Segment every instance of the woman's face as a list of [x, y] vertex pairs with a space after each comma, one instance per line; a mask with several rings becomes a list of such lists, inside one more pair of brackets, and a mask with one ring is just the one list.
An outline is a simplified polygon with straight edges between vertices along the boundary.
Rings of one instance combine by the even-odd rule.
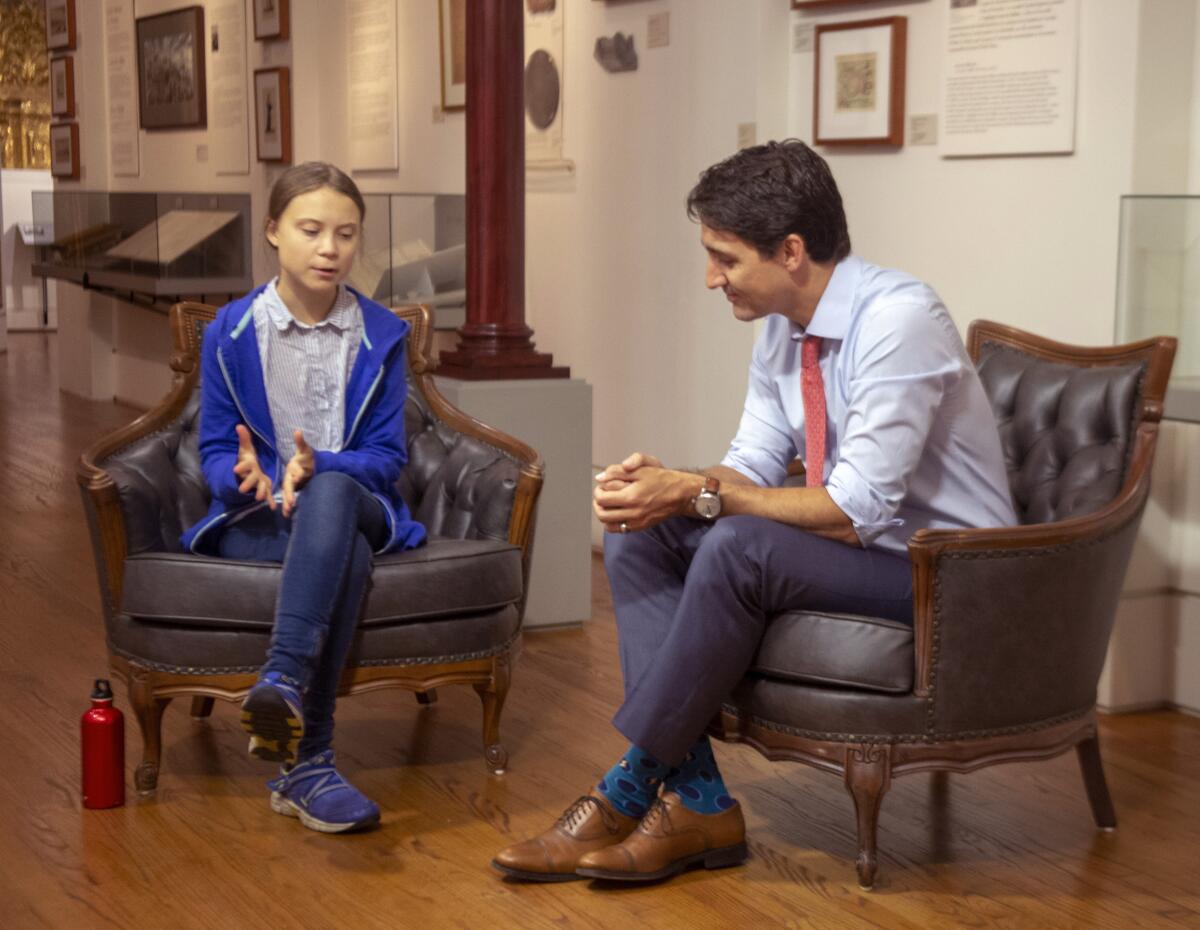
[[361, 240], [361, 216], [358, 207], [350, 197], [329, 187], [322, 187], [297, 196], [290, 201], [278, 220], [268, 221], [266, 233], [269, 242], [277, 249], [280, 268], [281, 286], [293, 293], [314, 297], [329, 295], [331, 301], [337, 287], [350, 271]]

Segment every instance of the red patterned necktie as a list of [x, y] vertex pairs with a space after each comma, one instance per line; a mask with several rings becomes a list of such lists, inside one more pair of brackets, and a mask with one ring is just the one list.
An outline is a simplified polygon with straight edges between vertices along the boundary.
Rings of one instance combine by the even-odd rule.
[[803, 340], [801, 352], [801, 380], [802, 398], [805, 417], [806, 473], [806, 486], [823, 486], [826, 436], [826, 410], [824, 386], [819, 361], [821, 337], [807, 336]]

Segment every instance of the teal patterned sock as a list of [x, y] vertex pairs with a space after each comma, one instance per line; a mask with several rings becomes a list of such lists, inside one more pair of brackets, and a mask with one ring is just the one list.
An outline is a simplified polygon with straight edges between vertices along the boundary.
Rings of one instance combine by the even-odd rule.
[[658, 794], [659, 787], [670, 768], [632, 744], [627, 752], [599, 782], [596, 787], [616, 809], [627, 816], [641, 818], [647, 811]]
[[664, 791], [673, 791], [679, 795], [684, 806], [697, 813], [708, 814], [720, 813], [732, 807], [735, 802], [729, 794], [716, 763], [709, 738], [704, 736], [694, 743], [681, 763], [669, 773], [664, 783]]

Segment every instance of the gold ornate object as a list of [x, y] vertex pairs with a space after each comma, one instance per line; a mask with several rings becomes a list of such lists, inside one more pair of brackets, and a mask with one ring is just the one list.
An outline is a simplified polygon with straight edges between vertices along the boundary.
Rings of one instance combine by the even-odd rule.
[[0, 0], [0, 164], [5, 168], [49, 169], [50, 165], [49, 134], [50, 114], [49, 62], [47, 53], [43, 5], [35, 0]]

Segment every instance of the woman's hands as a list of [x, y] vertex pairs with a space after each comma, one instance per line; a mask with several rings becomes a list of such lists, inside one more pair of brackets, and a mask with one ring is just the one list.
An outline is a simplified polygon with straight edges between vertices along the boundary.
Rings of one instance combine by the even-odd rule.
[[283, 496], [283, 515], [288, 518], [295, 508], [296, 492], [312, 477], [315, 467], [315, 457], [312, 449], [304, 439], [302, 431], [296, 429], [293, 435], [296, 450], [285, 469], [282, 488]]
[[[272, 480], [261, 470], [248, 427], [239, 423], [235, 428], [238, 438], [238, 452], [234, 472], [242, 480], [239, 489], [242, 493], [253, 493], [256, 501], [265, 501], [272, 510], [276, 507]], [[296, 451], [285, 468], [282, 486], [282, 512], [284, 517], [290, 517], [296, 506], [296, 492], [312, 477], [315, 467], [315, 456], [300, 430], [295, 430], [293, 435]]]
[[272, 492], [273, 488], [271, 479], [261, 470], [248, 427], [239, 423], [235, 428], [238, 439], [237, 461], [232, 471], [242, 480], [238, 489], [243, 493], [253, 493], [256, 500], [267, 501], [270, 508], [274, 510], [275, 504]]

